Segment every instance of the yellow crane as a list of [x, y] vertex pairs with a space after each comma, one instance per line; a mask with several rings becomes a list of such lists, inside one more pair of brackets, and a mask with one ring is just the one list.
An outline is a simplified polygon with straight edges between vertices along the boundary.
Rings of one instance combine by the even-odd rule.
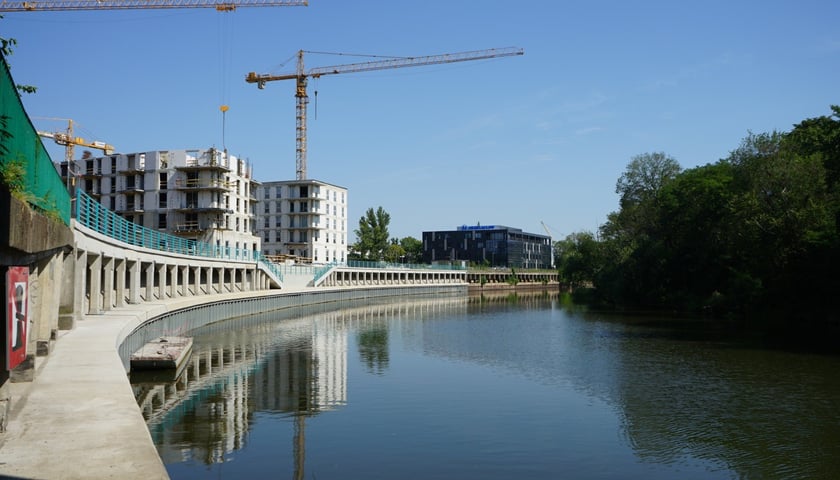
[[306, 133], [308, 96], [306, 91], [308, 78], [318, 78], [324, 75], [363, 72], [386, 69], [440, 64], [518, 55], [524, 55], [524, 50], [520, 48], [510, 47], [498, 49], [489, 49], [483, 50], [415, 57], [398, 57], [381, 60], [332, 66], [310, 68], [307, 72], [304, 67], [304, 50], [298, 51], [296, 73], [279, 75], [248, 73], [246, 77], [246, 83], [256, 83], [259, 89], [264, 89], [266, 82], [280, 80], [296, 80], [296, 180], [306, 179]]
[[75, 145], [102, 150], [106, 155], [110, 155], [114, 153], [114, 147], [104, 142], [98, 141], [88, 141], [80, 137], [74, 136], [73, 127], [74, 123], [72, 119], [57, 119], [53, 118], [53, 120], [68, 120], [68, 126], [66, 132], [55, 132], [37, 131], [39, 136], [53, 139], [57, 144], [65, 146], [65, 160], [69, 165], [73, 160]]
[[0, 12], [54, 11], [73, 10], [110, 10], [143, 9], [190, 8], [214, 8], [219, 11], [232, 11], [239, 7], [301, 6], [308, 6], [308, 0], [26, 0], [22, 1], [10, 0], [0, 0]]

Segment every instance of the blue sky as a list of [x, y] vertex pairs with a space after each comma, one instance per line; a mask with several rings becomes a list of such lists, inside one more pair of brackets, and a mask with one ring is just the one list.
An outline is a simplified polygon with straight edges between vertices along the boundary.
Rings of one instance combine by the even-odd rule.
[[[725, 158], [749, 132], [787, 131], [803, 119], [830, 114], [830, 105], [840, 103], [840, 1], [801, 1], [611, 2], [427, 0], [422, 2], [310, 0], [308, 7], [242, 8], [230, 14], [208, 9], [8, 13], [0, 21], [0, 36], [19, 41], [9, 61], [15, 82], [37, 86], [39, 91], [22, 99], [37, 129], [59, 131], [67, 123], [46, 118], [73, 118], [80, 136], [113, 144], [121, 152], [226, 146], [231, 153], [249, 160], [259, 181], [295, 178], [295, 102], [293, 81], [271, 82], [262, 91], [244, 81], [246, 73], [292, 73], [297, 50], [402, 56], [416, 56], [515, 46], [525, 49], [525, 56], [327, 76], [309, 82], [308, 177], [349, 188], [349, 226], [352, 232], [366, 209], [381, 206], [391, 214], [391, 237], [420, 236], [423, 231], [450, 229], [462, 224], [505, 225], [544, 234], [543, 221], [557, 240], [574, 231], [595, 231], [619, 205], [614, 184], [634, 155], [665, 151], [687, 169]], [[355, 62], [365, 58], [306, 55], [306, 68]], [[44, 140], [55, 161], [63, 159], [63, 148]], [[221, 104], [229, 105], [222, 136]]]

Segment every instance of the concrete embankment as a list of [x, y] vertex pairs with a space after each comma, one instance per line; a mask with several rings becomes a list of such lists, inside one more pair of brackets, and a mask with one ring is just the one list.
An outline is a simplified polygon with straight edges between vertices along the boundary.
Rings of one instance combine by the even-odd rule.
[[[62, 333], [49, 357], [39, 358], [34, 382], [12, 384], [12, 395], [18, 398], [13, 407], [6, 432], [0, 435], [0, 477], [36, 479], [167, 479], [168, 475], [156, 449], [131, 389], [124, 362], [118, 352], [119, 344], [128, 332], [165, 314], [191, 308], [201, 304], [251, 299], [260, 300], [269, 296], [287, 295], [274, 290], [177, 299], [114, 309], [103, 315], [87, 315], [73, 329]], [[405, 287], [380, 287], [376, 288], [322, 289], [306, 292], [313, 304], [328, 296], [336, 297], [335, 292], [393, 290], [397, 296], [406, 293]], [[461, 292], [466, 295], [466, 285], [433, 287]], [[299, 296], [303, 291], [291, 292]]]

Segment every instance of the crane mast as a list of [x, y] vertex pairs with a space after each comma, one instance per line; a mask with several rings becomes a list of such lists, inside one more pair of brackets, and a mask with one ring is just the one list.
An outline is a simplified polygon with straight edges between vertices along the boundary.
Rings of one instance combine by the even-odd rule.
[[22, 0], [0, 0], [0, 12], [56, 11], [75, 10], [110, 10], [143, 9], [190, 8], [214, 8], [220, 11], [232, 11], [239, 7], [297, 6], [308, 6], [308, 0]]
[[259, 89], [264, 89], [267, 82], [281, 80], [296, 80], [296, 180], [306, 179], [307, 149], [306, 133], [308, 96], [306, 91], [308, 77], [320, 78], [320, 76], [344, 73], [354, 73], [397, 68], [431, 65], [518, 55], [524, 55], [524, 50], [520, 48], [509, 47], [498, 49], [491, 49], [425, 56], [413, 57], [398, 57], [382, 60], [312, 68], [306, 72], [304, 65], [304, 50], [299, 50], [298, 55], [296, 72], [292, 74], [275, 75], [250, 72], [246, 77], [246, 83], [256, 83]]

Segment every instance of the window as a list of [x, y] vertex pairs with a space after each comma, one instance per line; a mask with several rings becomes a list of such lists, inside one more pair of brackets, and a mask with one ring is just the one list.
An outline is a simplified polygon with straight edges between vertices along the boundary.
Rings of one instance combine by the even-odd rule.
[[167, 224], [166, 219], [166, 214], [161, 212], [158, 216], [158, 228], [161, 229], [166, 229]]
[[281, 195], [281, 188], [282, 187], [278, 186], [276, 187], [275, 188], [275, 198], [280, 199], [278, 198], [282, 198]]
[[166, 192], [162, 192], [160, 193], [159, 194], [159, 204], [158, 208], [161, 209], [166, 209], [167, 207], [167, 194]]
[[159, 174], [159, 190], [163, 190], [167, 189], [167, 172], [163, 172]]
[[270, 205], [267, 203], [265, 203], [264, 206], [264, 213], [268, 214], [269, 212], [270, 214]]

